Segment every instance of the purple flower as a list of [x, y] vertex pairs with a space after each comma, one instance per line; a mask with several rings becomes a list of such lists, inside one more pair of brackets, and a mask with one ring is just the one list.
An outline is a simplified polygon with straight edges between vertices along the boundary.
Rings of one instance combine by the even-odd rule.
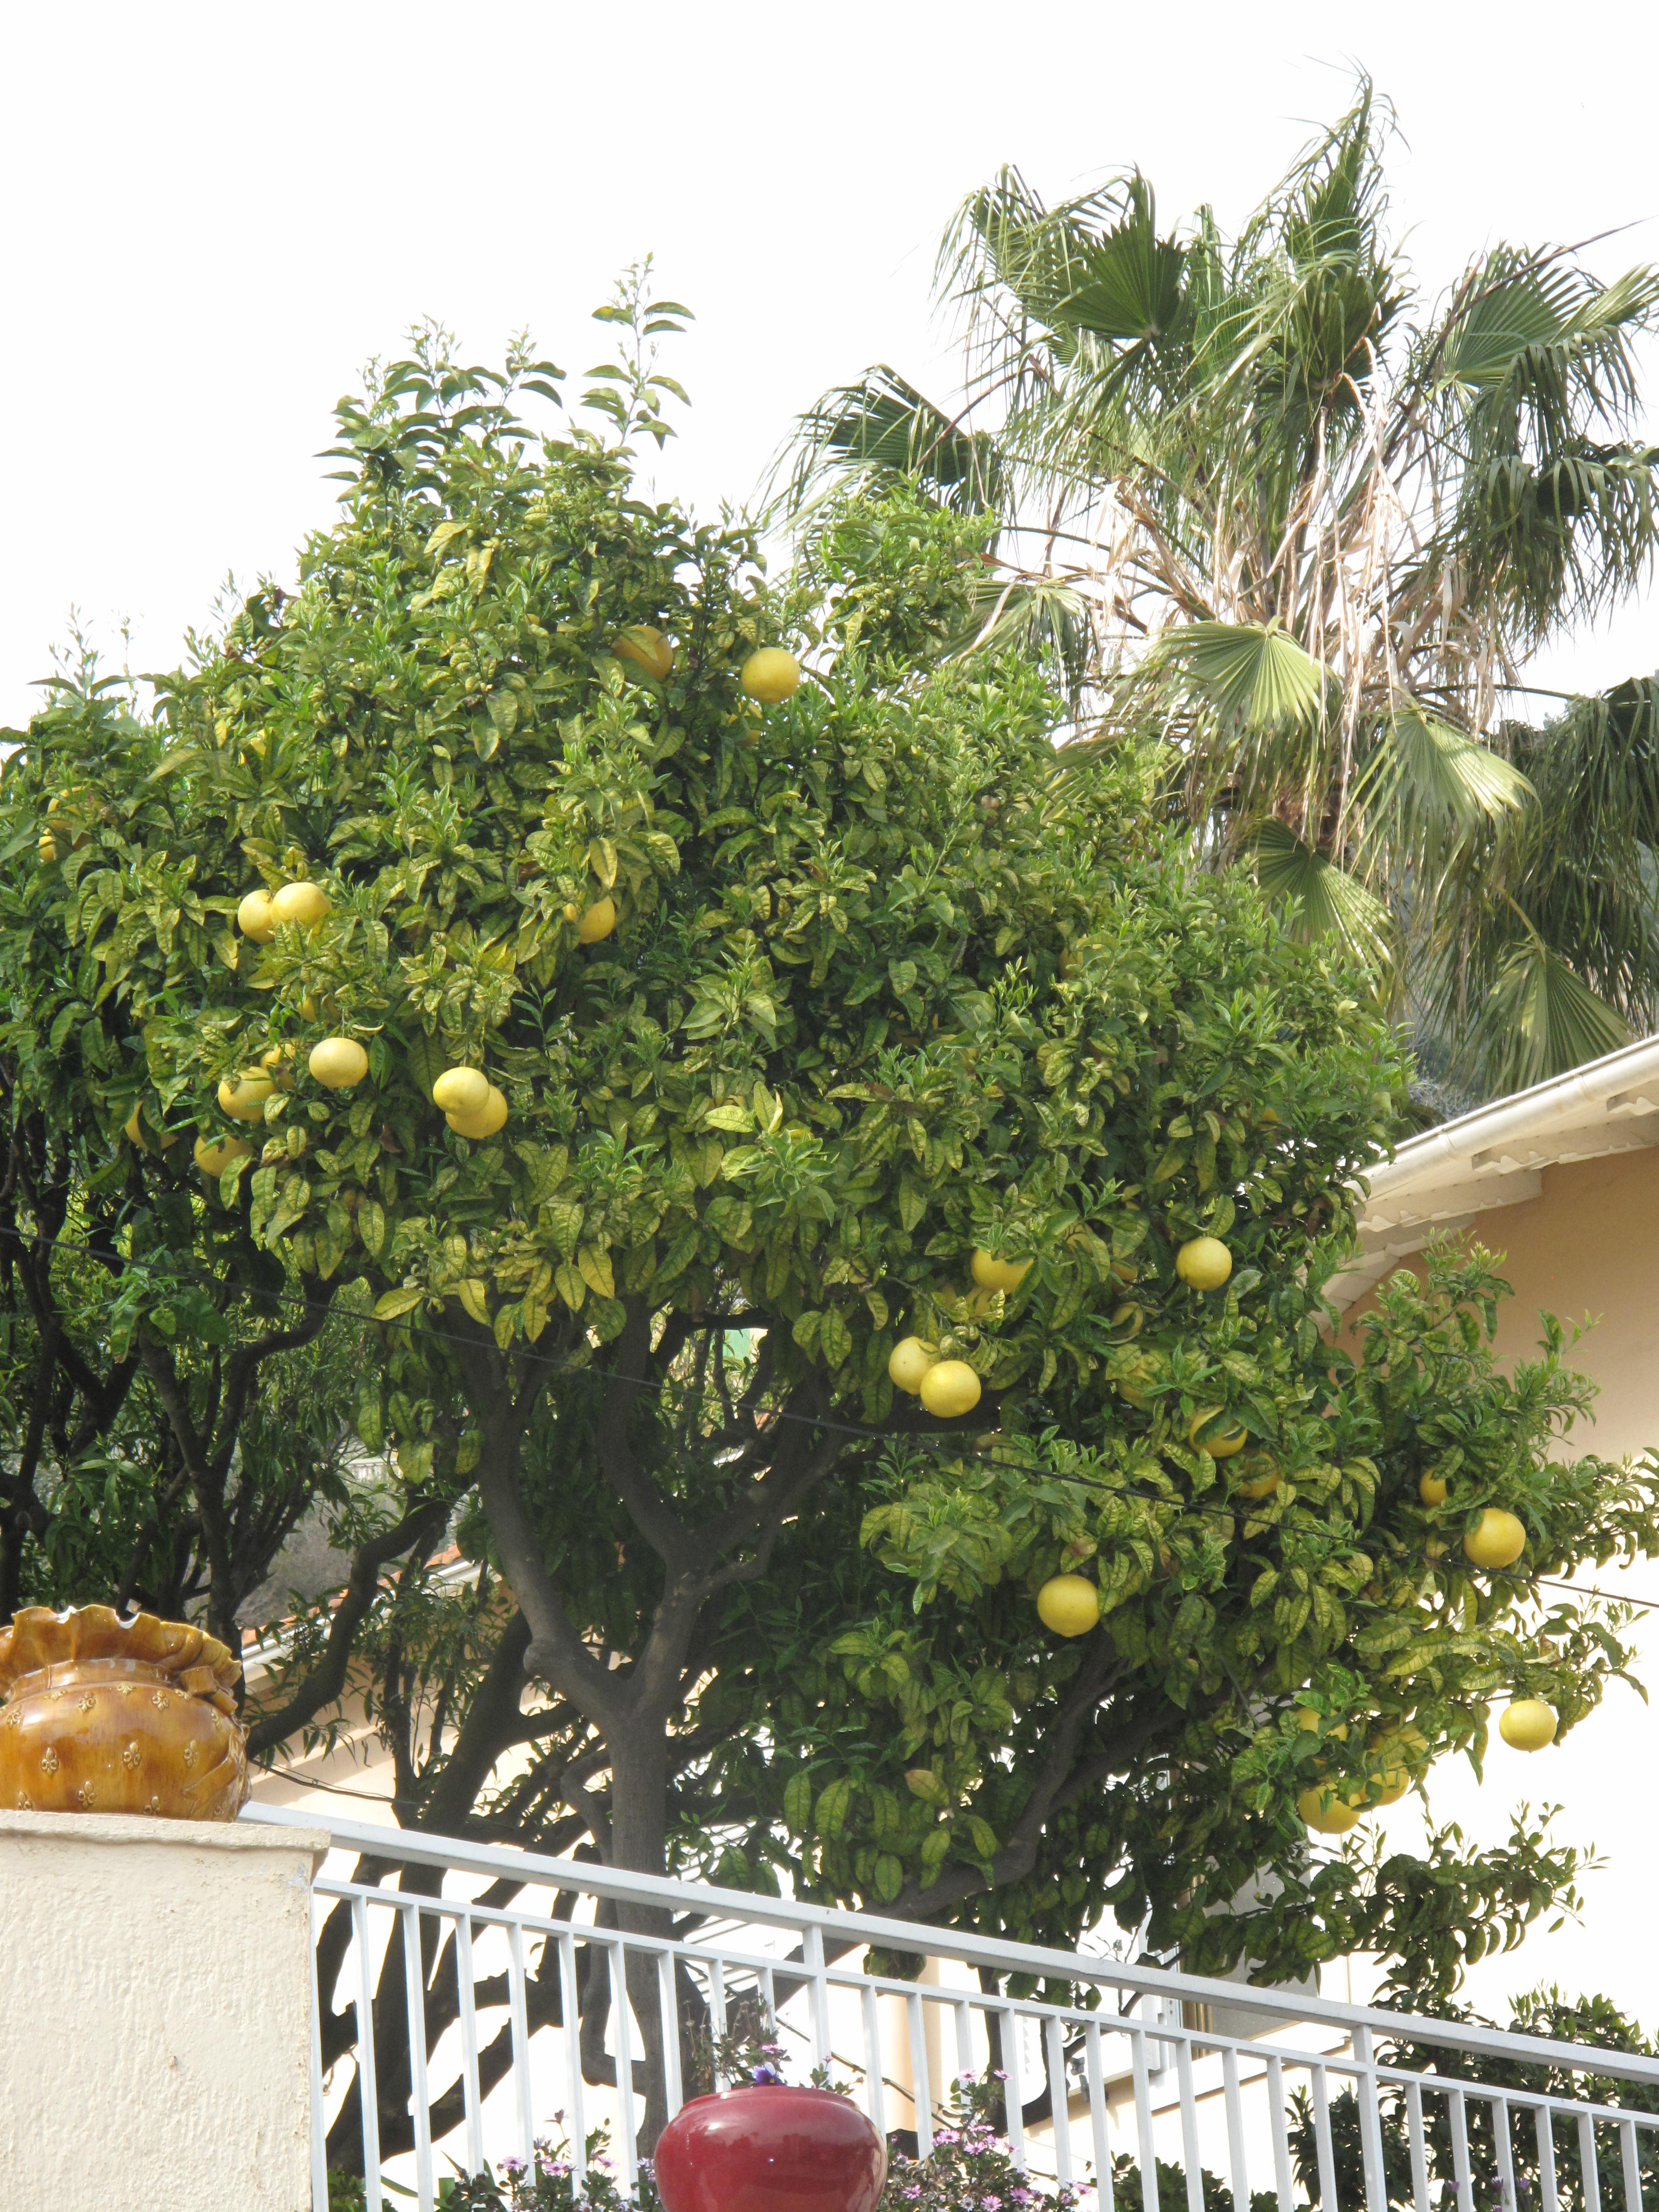
[[769, 2063], [763, 2063], [752, 2069], [752, 2080], [755, 2084], [764, 2086], [785, 2086], [785, 2077], [777, 2068]]
[[517, 2175], [526, 2171], [525, 2161], [516, 2157], [509, 2157], [502, 2162], [502, 2171], [511, 2175]]
[[1009, 2077], [1007, 2072], [1003, 2069], [996, 2069], [994, 2075], [994, 2079], [1000, 2081], [1006, 2081]]
[[965, 2087], [974, 2087], [977, 2078], [973, 2072], [965, 2070], [957, 2075], [958, 2084]]

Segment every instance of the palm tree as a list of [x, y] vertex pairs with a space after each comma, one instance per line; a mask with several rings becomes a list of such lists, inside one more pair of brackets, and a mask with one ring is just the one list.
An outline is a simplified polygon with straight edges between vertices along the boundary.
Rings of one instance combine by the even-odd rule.
[[1658, 538], [1655, 447], [1639, 444], [1632, 337], [1659, 319], [1659, 273], [1642, 266], [1604, 284], [1576, 248], [1492, 247], [1426, 311], [1388, 233], [1383, 157], [1393, 119], [1364, 82], [1352, 108], [1306, 152], [1232, 242], [1205, 208], [1176, 234], [1160, 233], [1152, 186], [1137, 173], [1050, 210], [1012, 169], [963, 204], [942, 246], [939, 288], [963, 313], [967, 370], [957, 404], [939, 407], [887, 367], [829, 395], [803, 420], [781, 504], [799, 523], [848, 481], [908, 474], [952, 504], [988, 508], [1000, 524], [979, 641], [1018, 632], [1054, 658], [1074, 702], [1073, 743], [1109, 744], [1155, 727], [1168, 738], [1169, 784], [1206, 866], [1248, 865], [1305, 933], [1334, 933], [1370, 959], [1427, 1042], [1483, 1089], [1508, 1090], [1611, 1048], [1658, 1017], [1659, 683], [1643, 680], [1529, 725], [1525, 668], [1546, 641], [1601, 612], [1650, 575]]

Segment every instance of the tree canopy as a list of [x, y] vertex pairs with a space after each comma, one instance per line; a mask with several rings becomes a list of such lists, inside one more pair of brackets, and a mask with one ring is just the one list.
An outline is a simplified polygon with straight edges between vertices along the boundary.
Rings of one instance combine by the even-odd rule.
[[[636, 339], [599, 419], [532, 432], [523, 413], [558, 401], [558, 372], [518, 347], [501, 373], [463, 367], [434, 336], [341, 408], [341, 513], [307, 544], [293, 595], [264, 585], [139, 722], [93, 688], [63, 695], [3, 766], [13, 1127], [68, 1146], [64, 1201], [19, 1182], [15, 1230], [38, 1267], [96, 1306], [99, 1344], [149, 1378], [201, 1522], [215, 1620], [240, 1601], [212, 1518], [283, 1491], [248, 1414], [254, 1380], [315, 1343], [363, 1445], [392, 1453], [398, 1509], [345, 1528], [356, 1555], [344, 1602], [302, 1626], [255, 1741], [326, 1723], [355, 1654], [396, 1753], [400, 1817], [762, 1885], [1066, 1943], [1103, 1915], [1211, 1970], [1246, 1956], [1280, 1978], [1359, 1945], [1440, 1982], [1569, 1891], [1577, 1862], [1531, 1827], [1485, 1856], [1441, 1839], [1436, 1864], [1311, 1848], [1304, 1814], [1338, 1826], [1460, 1747], [1480, 1758], [1495, 1695], [1535, 1692], [1573, 1726], [1624, 1662], [1616, 1613], [1536, 1580], [1653, 1547], [1653, 1476], [1556, 1449], [1583, 1395], [1555, 1339], [1510, 1378], [1490, 1358], [1495, 1280], [1480, 1255], [1391, 1285], [1352, 1348], [1334, 1342], [1322, 1286], [1350, 1247], [1358, 1176], [1398, 1127], [1406, 1063], [1340, 948], [1297, 942], [1242, 876], [1200, 871], [1162, 802], [1168, 756], [1152, 743], [1056, 748], [1066, 708], [1017, 641], [956, 654], [984, 526], [904, 491], [838, 505], [799, 568], [769, 584], [750, 536], [641, 496], [632, 449], [663, 422], [647, 300], [626, 303]], [[1489, 1510], [1514, 1514], [1523, 1547], [1504, 1572], [1478, 1571], [1462, 1543]], [[1099, 1626], [1055, 1635], [1035, 1600], [1062, 1572], [1086, 1580]], [[891, 1376], [908, 1354], [953, 1371], [936, 1410]], [[744, 674], [752, 653], [787, 646], [811, 670], [795, 688]], [[427, 1572], [451, 1535], [478, 1571], [459, 1593]], [[583, 2048], [604, 2069], [602, 1995]], [[131, 1472], [139, 1515], [163, 1479]], [[1230, 1909], [1258, 1875], [1273, 1901]], [[398, 2074], [380, 2069], [395, 2141]]]

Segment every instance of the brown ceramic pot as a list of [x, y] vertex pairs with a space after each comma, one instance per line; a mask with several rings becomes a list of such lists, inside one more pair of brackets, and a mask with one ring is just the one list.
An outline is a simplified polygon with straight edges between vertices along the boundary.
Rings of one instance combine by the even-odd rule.
[[23, 1608], [0, 1638], [0, 1808], [40, 1811], [126, 1813], [210, 1820], [234, 1820], [248, 1793], [246, 1733], [236, 1718], [237, 1662], [227, 1647], [193, 1626], [160, 1620], [143, 1612], [125, 1623], [109, 1606], [55, 1613], [41, 1607]]

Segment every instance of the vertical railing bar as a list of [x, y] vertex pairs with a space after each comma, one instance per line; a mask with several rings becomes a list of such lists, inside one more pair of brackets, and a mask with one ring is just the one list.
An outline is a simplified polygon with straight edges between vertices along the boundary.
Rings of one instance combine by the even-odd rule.
[[959, 2073], [975, 2072], [971, 2009], [968, 2001], [959, 1999], [953, 2002], [956, 2028], [957, 2069]]
[[668, 2117], [672, 2119], [680, 2109], [684, 2100], [680, 2033], [676, 1978], [677, 1954], [665, 1949], [658, 1957], [665, 2087]]
[[[1370, 2028], [1358, 2023], [1352, 2033], [1357, 2071], [1353, 2087], [1357, 2102], [1368, 2212], [1388, 2212], [1380, 2112], [1380, 2087], [1376, 2073], [1374, 2049]], [[1511, 2194], [1508, 2212], [1516, 2212]]]
[[358, 1958], [357, 2051], [359, 2105], [363, 2150], [366, 2212], [384, 2212], [380, 2170], [379, 2111], [374, 2019], [374, 1978], [369, 1954], [367, 1899], [359, 1895], [351, 1899], [352, 1924]]
[[866, 2101], [869, 2117], [878, 2135], [885, 2138], [886, 2124], [878, 1996], [874, 1987], [867, 1981], [861, 1985], [860, 1993], [866, 2075]]
[[317, 1899], [313, 1890], [310, 1898], [311, 1946], [309, 2068], [311, 2108], [311, 2160], [313, 2212], [328, 2212], [328, 2185], [320, 2040], [321, 1994], [317, 1964]]
[[913, 1991], [905, 1998], [910, 2061], [913, 2116], [919, 2158], [925, 2160], [931, 2154], [933, 2146], [932, 2102], [935, 2085], [931, 2082], [927, 2057], [927, 2029], [924, 2001], [919, 1992]]
[[416, 2193], [420, 2212], [435, 2212], [428, 2099], [425, 2013], [425, 1987], [421, 1945], [420, 1906], [413, 1900], [398, 1906], [402, 1923], [410, 2064], [410, 2108], [414, 2133]]
[[1291, 2162], [1290, 2158], [1283, 2063], [1280, 2057], [1270, 2052], [1266, 2057], [1267, 2083], [1279, 2212], [1294, 2212]]
[[[715, 1955], [709, 1960], [709, 2007], [712, 2034], [717, 2046], [726, 2038], [727, 2032], [724, 1961]], [[714, 2072], [716, 2091], [723, 2091], [732, 2085], [717, 2058]]]
[[1085, 2068], [1099, 2212], [1115, 2212], [1109, 2125], [1104, 2085], [1101, 2031], [1097, 2021], [1090, 2021], [1085, 2027]]
[[1553, 2114], [1547, 2104], [1540, 2104], [1534, 2114], [1540, 2179], [1540, 2212], [1559, 2212], [1553, 2130]]
[[1407, 2105], [1414, 2212], [1431, 2212], [1425, 2136], [1421, 2082], [1414, 2078], [1407, 2087]]
[[1146, 2033], [1139, 2023], [1126, 2023], [1126, 2031], [1131, 2038], [1132, 2063], [1138, 2140], [1138, 2152], [1141, 2181], [1143, 2212], [1161, 2212], [1154, 2146]]
[[1447, 2092], [1449, 2121], [1451, 2133], [1454, 2160], [1454, 2177], [1457, 2199], [1457, 2212], [1474, 2212], [1474, 2198], [1468, 2139], [1465, 2100], [1461, 2090], [1453, 2087]]
[[632, 2044], [632, 2021], [628, 1998], [625, 1942], [619, 1937], [607, 1941], [615, 2033], [619, 2132], [624, 2196], [633, 2197], [637, 2185], [637, 2148]]
[[1600, 2212], [1599, 2173], [1593, 2118], [1588, 2114], [1580, 2114], [1577, 2124], [1579, 2136], [1582, 2190], [1585, 2212]]
[[1051, 2014], [1043, 2022], [1046, 2069], [1049, 2094], [1055, 2154], [1055, 2179], [1060, 2187], [1070, 2186], [1073, 2179], [1068, 2102], [1065, 2064], [1064, 2037], [1060, 2018]]
[[773, 1968], [769, 1965], [761, 1969], [759, 1979], [768, 2034], [775, 2034], [777, 2005], [775, 1993], [775, 1978]]
[[1186, 2190], [1188, 2212], [1204, 2212], [1201, 2154], [1199, 2143], [1194, 2080], [1191, 2037], [1183, 2028], [1176, 2045], [1180, 2114]]
[[557, 1936], [562, 2021], [565, 2041], [568, 2133], [568, 2155], [571, 2164], [573, 2197], [580, 2202], [586, 2180], [586, 2135], [583, 2109], [583, 2087], [580, 2051], [580, 2028], [579, 1993], [574, 1934], [562, 1932]]
[[1310, 2069], [1315, 2115], [1316, 2148], [1322, 2212], [1340, 2212], [1335, 2182], [1335, 2170], [1330, 2127], [1327, 2072], [1323, 2064], [1315, 2063]]
[[1493, 2119], [1494, 2138], [1498, 2176], [1505, 2212], [1516, 2212], [1517, 2204], [1510, 2112], [1507, 2099], [1495, 2095], [1491, 2100]]
[[1230, 2045], [1223, 2052], [1224, 2087], [1231, 2183], [1235, 2212], [1249, 2212], [1250, 2201], [1237, 2054]]
[[533, 2171], [534, 2150], [534, 2119], [529, 2063], [526, 1979], [522, 1923], [515, 1918], [508, 1924], [510, 2033], [514, 2092], [518, 2154]]
[[1012, 2007], [1000, 2006], [996, 2008], [1000, 2024], [1000, 2043], [1003, 2064], [1007, 2141], [1014, 2163], [1022, 2172], [1027, 2168], [1023, 2117], [1023, 2094], [1019, 2060], [1018, 2018]]
[[1642, 2197], [1639, 2167], [1639, 2157], [1635, 2122], [1625, 2118], [1619, 2124], [1621, 2150], [1625, 2197], [1625, 2212], [1642, 2212]]
[[457, 1915], [455, 1927], [456, 1959], [463, 2051], [462, 2057], [467, 2170], [470, 2176], [484, 2172], [471, 1917], [464, 1911]]
[[826, 1966], [821, 1927], [815, 1923], [805, 1930], [802, 1946], [805, 1961], [810, 1978], [810, 2015], [814, 2067], [827, 2067], [830, 2059], [830, 2033]]

